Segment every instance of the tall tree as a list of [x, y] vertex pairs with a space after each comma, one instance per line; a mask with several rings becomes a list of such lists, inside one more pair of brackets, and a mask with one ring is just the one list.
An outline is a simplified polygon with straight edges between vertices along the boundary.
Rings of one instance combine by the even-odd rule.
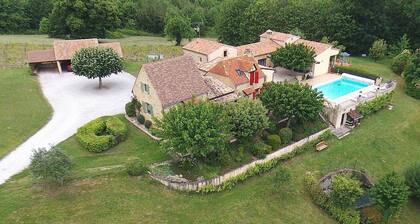
[[307, 46], [302, 43], [298, 44], [287, 44], [283, 47], [276, 50], [271, 56], [272, 61], [275, 66], [279, 66], [296, 71], [308, 71], [311, 66], [315, 63], [315, 53], [313, 49]]
[[404, 76], [406, 85], [406, 93], [411, 96], [417, 99], [420, 99], [420, 49], [418, 49], [415, 54], [414, 54], [410, 63], [404, 72]]
[[178, 47], [181, 43], [182, 39], [186, 38], [190, 40], [191, 39], [195, 36], [195, 32], [191, 25], [191, 20], [187, 17], [183, 16], [179, 14], [169, 16], [166, 20], [165, 29], [165, 33], [170, 39], [174, 39], [176, 42], [176, 44]]
[[49, 35], [55, 37], [84, 38], [95, 37], [104, 38], [106, 34], [106, 31], [115, 29], [120, 26], [119, 13], [119, 9], [116, 0], [57, 0], [54, 5], [54, 7], [49, 19], [50, 24]]
[[12, 33], [25, 31], [28, 27], [28, 19], [24, 13], [25, 1], [23, 0], [0, 0], [0, 33]]
[[30, 29], [38, 29], [39, 27], [40, 22], [43, 17], [48, 17], [50, 12], [52, 11], [53, 4], [53, 0], [27, 0], [27, 3], [25, 8], [25, 12], [28, 18], [28, 24]]
[[262, 93], [260, 98], [266, 108], [273, 113], [273, 115], [280, 119], [289, 118], [288, 125], [289, 127], [291, 119], [296, 119], [300, 122], [317, 119], [323, 107], [323, 97], [321, 93], [311, 88], [310, 86], [297, 83], [271, 83], [264, 86]]
[[241, 23], [244, 17], [244, 12], [253, 1], [254, 0], [227, 0], [223, 1], [219, 8], [219, 12], [217, 17], [218, 19], [216, 25], [216, 29], [219, 36], [219, 40], [224, 43], [232, 45], [238, 45], [246, 43], [243, 40], [240, 32], [241, 28]]
[[185, 159], [201, 159], [206, 158], [210, 155], [218, 154], [225, 150], [230, 134], [230, 127], [222, 105], [204, 101], [194, 102], [194, 98], [192, 101], [172, 107], [167, 113], [165, 113], [162, 119], [155, 122], [156, 131], [162, 139], [161, 144], [163, 150], [173, 155], [179, 156]]
[[259, 35], [269, 29], [272, 29], [273, 25], [273, 16], [274, 18], [272, 7], [269, 0], [256, 0], [253, 4], [249, 5], [243, 13], [242, 20], [238, 32], [240, 32], [241, 40], [242, 43], [251, 43], [259, 41]]
[[102, 86], [102, 78], [103, 78], [122, 71], [123, 67], [122, 60], [119, 56], [114, 50], [110, 48], [98, 47], [90, 47], [86, 48], [83, 48], [76, 53], [71, 60], [73, 68], [74, 73], [80, 76], [84, 76], [91, 79], [99, 78], [99, 88], [103, 87]]

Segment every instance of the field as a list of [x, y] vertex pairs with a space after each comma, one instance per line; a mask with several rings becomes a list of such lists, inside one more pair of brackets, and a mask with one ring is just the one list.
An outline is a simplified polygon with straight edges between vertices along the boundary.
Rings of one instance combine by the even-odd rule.
[[[282, 189], [275, 189], [272, 183], [273, 177], [272, 172], [248, 180], [229, 191], [207, 195], [182, 193], [169, 190], [147, 177], [135, 178], [126, 175], [122, 166], [127, 159], [138, 156], [147, 164], [167, 159], [156, 143], [130, 125], [128, 140], [108, 152], [100, 154], [93, 154], [85, 152], [73, 137], [59, 145], [73, 158], [75, 164], [70, 180], [66, 186], [60, 188], [44, 184], [31, 178], [28, 171], [18, 174], [5, 184], [0, 186], [0, 223], [328, 223], [336, 223], [312, 202], [303, 189], [303, 178], [306, 172], [319, 172], [324, 173], [341, 167], [353, 167], [366, 170], [375, 181], [389, 172], [394, 170], [399, 173], [420, 158], [420, 115], [420, 102], [405, 95], [403, 91], [402, 79], [391, 72], [386, 61], [375, 62], [365, 58], [352, 58], [353, 66], [380, 74], [388, 79], [396, 79], [399, 83], [393, 102], [395, 106], [393, 110], [384, 110], [364, 118], [361, 125], [343, 140], [332, 140], [328, 149], [320, 153], [309, 152], [293, 159], [282, 165], [289, 167], [293, 176], [291, 185]], [[395, 223], [413, 224], [420, 223], [419, 202], [410, 201]], [[9, 89], [10, 94], [18, 94], [17, 90]], [[14, 122], [22, 124], [20, 115]], [[26, 103], [33, 99], [26, 99]], [[26, 75], [25, 79], [32, 78]], [[10, 83], [14, 80], [5, 80]]]
[[6, 69], [0, 70], [0, 125], [2, 128], [2, 132], [0, 135], [0, 158], [7, 154], [9, 151], [17, 146], [33, 134], [49, 120], [52, 111], [50, 106], [43, 96], [36, 76], [31, 76], [29, 69], [25, 68], [20, 69]]

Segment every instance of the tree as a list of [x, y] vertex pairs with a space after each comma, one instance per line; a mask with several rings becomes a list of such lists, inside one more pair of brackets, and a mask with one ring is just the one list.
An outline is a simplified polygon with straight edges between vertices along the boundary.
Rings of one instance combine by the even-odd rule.
[[182, 39], [185, 38], [189, 39], [189, 40], [194, 37], [195, 33], [195, 32], [191, 25], [191, 20], [187, 17], [183, 16], [179, 14], [175, 14], [166, 19], [165, 29], [165, 33], [169, 38], [174, 39], [175, 39], [177, 47], [181, 44]]
[[57, 147], [53, 147], [49, 150], [42, 148], [34, 151], [31, 157], [30, 171], [34, 177], [43, 179], [47, 180], [51, 180], [61, 185], [63, 185], [65, 178], [68, 174], [72, 165], [71, 159]]
[[206, 158], [210, 155], [216, 155], [224, 151], [229, 138], [231, 129], [224, 109], [222, 105], [205, 101], [194, 102], [194, 99], [188, 102], [174, 106], [168, 112], [164, 114], [162, 120], [155, 120], [157, 134], [162, 138], [161, 145], [162, 149], [167, 152], [174, 155], [179, 156], [187, 160], [196, 159], [202, 159]]
[[42, 18], [47, 17], [52, 10], [53, 4], [53, 0], [27, 0], [27, 2], [25, 8], [25, 12], [28, 18], [28, 24], [30, 29], [34, 29], [35, 30], [39, 29], [40, 21], [41, 23]]
[[49, 26], [49, 22], [48, 18], [44, 17], [43, 17], [40, 22], [39, 25], [39, 32], [45, 34], [49, 33], [48, 32]]
[[387, 45], [385, 40], [381, 39], [374, 41], [370, 49], [369, 48], [369, 53], [370, 57], [371, 57], [376, 61], [379, 59], [383, 58], [385, 56], [387, 49]]
[[273, 18], [272, 6], [268, 0], [256, 0], [253, 4], [249, 5], [243, 13], [243, 15], [241, 19], [240, 30], [238, 30], [239, 34], [241, 37], [241, 43], [249, 43], [258, 42], [260, 38], [259, 35], [267, 30], [272, 28]]
[[401, 53], [394, 57], [392, 61], [391, 68], [395, 73], [401, 75], [403, 71], [407, 68], [408, 65], [411, 61], [412, 54], [411, 53], [409, 50], [403, 50]]
[[49, 35], [53, 37], [85, 38], [98, 37], [103, 39], [106, 35], [106, 31], [112, 30], [120, 26], [119, 13], [118, 5], [116, 0], [56, 0], [49, 18], [50, 25], [49, 30]]
[[261, 101], [257, 100], [253, 100], [243, 97], [245, 98], [241, 98], [236, 102], [229, 103], [227, 106], [227, 114], [229, 118], [229, 122], [233, 128], [232, 131], [236, 138], [248, 138], [254, 136], [259, 133], [263, 130], [268, 127], [268, 122], [267, 109], [262, 105]]
[[0, 33], [9, 33], [20, 32], [25, 31], [28, 27], [28, 19], [24, 13], [25, 1], [23, 0], [0, 0]]
[[400, 54], [404, 51], [406, 50], [410, 50], [410, 45], [409, 40], [406, 34], [404, 34], [396, 44], [391, 46], [389, 51], [391, 56], [396, 56]]
[[337, 205], [343, 208], [348, 208], [354, 206], [357, 199], [359, 199], [363, 194], [363, 190], [362, 190], [360, 181], [353, 179], [351, 176], [347, 175], [336, 175], [338, 176], [333, 177], [331, 185], [331, 192], [330, 196], [333, 202]]
[[407, 202], [409, 194], [409, 189], [405, 183], [404, 183], [403, 179], [399, 177], [397, 173], [393, 172], [380, 179], [378, 183], [373, 186], [370, 191], [370, 195], [381, 209], [383, 212], [385, 219], [389, 220], [390, 218], [401, 210], [403, 204]]
[[279, 66], [296, 71], [307, 71], [315, 62], [315, 53], [313, 49], [306, 46], [302, 43], [298, 44], [286, 44], [285, 47], [277, 49], [271, 56], [272, 61], [275, 66]]
[[305, 38], [305, 34], [302, 30], [297, 27], [294, 28], [289, 31], [289, 33], [294, 35], [297, 36], [302, 37], [300, 38]]
[[216, 26], [216, 30], [219, 36], [219, 40], [224, 43], [232, 45], [239, 45], [245, 43], [242, 38], [243, 35], [240, 34], [241, 24], [244, 19], [244, 13], [254, 0], [227, 0], [222, 2], [219, 8], [219, 12], [217, 16]]
[[313, 120], [318, 117], [323, 107], [323, 97], [321, 93], [313, 89], [307, 85], [302, 85], [298, 83], [271, 83], [265, 85], [260, 96], [260, 98], [264, 106], [278, 118], [288, 118], [289, 120], [287, 126], [289, 126], [292, 118], [296, 119], [301, 122], [311, 120]]
[[419, 162], [415, 164], [414, 164], [407, 169], [405, 173], [405, 178], [407, 185], [408, 185], [413, 196], [419, 199], [420, 199], [420, 164]]
[[83, 48], [77, 52], [76, 52], [71, 61], [73, 68], [74, 73], [80, 76], [84, 76], [91, 79], [99, 78], [99, 88], [103, 87], [102, 86], [102, 78], [109, 76], [114, 73], [122, 72], [123, 67], [122, 60], [119, 56], [114, 50], [110, 48], [98, 47], [89, 47], [87, 48]]
[[414, 54], [410, 63], [404, 72], [404, 76], [406, 85], [406, 93], [411, 96], [417, 99], [420, 99], [420, 50], [418, 49], [415, 54]]

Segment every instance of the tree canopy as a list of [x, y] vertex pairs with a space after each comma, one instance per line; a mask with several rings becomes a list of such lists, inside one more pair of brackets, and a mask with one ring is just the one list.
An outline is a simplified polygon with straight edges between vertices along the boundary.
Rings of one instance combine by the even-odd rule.
[[337, 175], [332, 179], [331, 188], [331, 195], [330, 195], [333, 202], [337, 205], [343, 208], [348, 208], [354, 206], [357, 199], [358, 199], [363, 195], [363, 191], [361, 187], [361, 182], [352, 178], [351, 176], [347, 175]]
[[123, 67], [122, 60], [119, 56], [114, 50], [110, 48], [100, 47], [90, 47], [86, 48], [83, 48], [77, 52], [76, 52], [71, 61], [73, 68], [74, 73], [80, 76], [84, 76], [91, 79], [99, 78], [99, 88], [103, 87], [102, 86], [102, 78], [109, 76], [114, 73], [122, 72]]
[[379, 40], [374, 41], [370, 49], [369, 50], [369, 56], [373, 58], [375, 61], [384, 57], [387, 51], [387, 44], [385, 40], [381, 39]]
[[289, 124], [291, 119], [296, 119], [301, 122], [303, 121], [312, 120], [318, 117], [323, 107], [323, 97], [321, 93], [313, 89], [308, 85], [304, 85], [297, 83], [271, 83], [265, 85], [260, 96], [260, 98], [266, 108], [273, 113], [273, 115], [280, 119], [285, 118], [289, 118]]
[[170, 39], [174, 39], [176, 42], [176, 44], [178, 47], [181, 43], [182, 39], [186, 38], [190, 40], [191, 39], [195, 36], [195, 32], [191, 25], [191, 20], [187, 17], [183, 16], [179, 14], [174, 14], [166, 19], [165, 32], [165, 33]]
[[406, 84], [406, 90], [407, 94], [417, 99], [420, 99], [420, 50], [417, 50], [415, 54], [413, 56], [410, 63], [409, 64], [404, 72], [404, 76]]
[[226, 149], [226, 145], [230, 136], [230, 132], [231, 128], [228, 121], [225, 111], [222, 105], [213, 103], [206, 101], [200, 101], [196, 103], [194, 99], [184, 104], [179, 104], [171, 108], [168, 112], [164, 114], [162, 119], [155, 122], [156, 131], [162, 139], [161, 146], [163, 150], [173, 155], [179, 156], [186, 159], [199, 159], [205, 158], [210, 155], [217, 155]]
[[278, 49], [273, 53], [271, 55], [271, 59], [274, 65], [283, 67], [291, 70], [298, 71], [307, 71], [315, 62], [315, 53], [313, 49], [306, 46], [302, 43], [298, 44], [287, 44], [283, 47]]
[[235, 102], [229, 103], [227, 106], [227, 114], [229, 118], [229, 122], [233, 128], [232, 131], [237, 138], [246, 138], [253, 137], [264, 129], [268, 127], [268, 115], [267, 117], [268, 110], [262, 105], [261, 101], [257, 100], [252, 100], [248, 98], [244, 97]]

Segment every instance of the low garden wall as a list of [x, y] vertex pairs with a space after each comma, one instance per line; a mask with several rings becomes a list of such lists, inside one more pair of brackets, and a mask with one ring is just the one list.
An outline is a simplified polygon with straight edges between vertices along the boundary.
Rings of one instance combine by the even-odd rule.
[[157, 137], [152, 134], [149, 131], [144, 125], [138, 123], [135, 117], [133, 118], [126, 115], [125, 114], [126, 119], [130, 122], [136, 127], [153, 139], [158, 141], [162, 139], [158, 137]]
[[151, 173], [151, 177], [166, 186], [172, 189], [183, 191], [198, 191], [204, 187], [212, 186], [216, 186], [220, 185], [241, 175], [245, 175], [248, 171], [260, 165], [268, 163], [274, 161], [287, 154], [292, 152], [298, 148], [309, 142], [317, 139], [325, 132], [330, 129], [328, 128], [305, 138], [299, 141], [285, 147], [279, 149], [269, 154], [263, 159], [256, 160], [250, 163], [229, 172], [223, 175], [219, 176], [213, 178], [208, 180], [196, 181], [180, 182], [172, 179], [166, 176], [162, 176], [155, 173]]

